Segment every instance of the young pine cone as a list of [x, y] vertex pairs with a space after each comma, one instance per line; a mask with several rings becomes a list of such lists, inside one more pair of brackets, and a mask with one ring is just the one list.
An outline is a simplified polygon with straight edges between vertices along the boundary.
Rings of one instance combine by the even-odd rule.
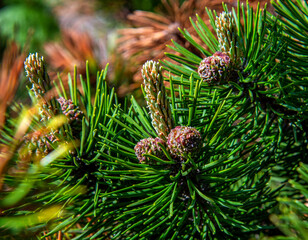
[[231, 69], [230, 68], [230, 58], [228, 54], [220, 52], [216, 52], [212, 56], [204, 58], [201, 62], [198, 69], [198, 72], [203, 81], [210, 83], [218, 84], [229, 80], [230, 76]]
[[39, 156], [45, 156], [49, 154], [50, 152], [54, 150], [54, 148], [50, 145], [49, 141], [54, 144], [58, 142], [58, 138], [52, 133], [44, 134], [40, 131], [36, 131], [36, 132], [26, 135], [24, 139], [25, 140], [25, 144], [23, 150], [22, 148], [22, 153], [27, 154], [38, 157]]
[[168, 136], [167, 145], [173, 157], [178, 158], [182, 160], [184, 160], [186, 155], [189, 154], [195, 154], [198, 150], [200, 148], [202, 139], [201, 140], [201, 135], [198, 130], [192, 127], [178, 126], [171, 130], [171, 131]]
[[165, 143], [162, 139], [158, 138], [145, 138], [147, 139], [142, 139], [142, 140], [138, 142], [134, 149], [137, 157], [138, 158], [140, 163], [151, 164], [155, 164], [155, 162], [151, 159], [147, 157], [143, 156], [143, 154], [150, 154], [162, 159], [166, 158], [165, 157], [165, 155], [158, 143], [165, 145]]
[[60, 106], [63, 114], [67, 117], [70, 123], [75, 122], [81, 122], [83, 115], [83, 113], [80, 109], [79, 111], [79, 107], [74, 105], [71, 99], [66, 100], [65, 98], [61, 97], [56, 100], [60, 103]]
[[62, 113], [66, 116], [71, 127], [73, 132], [73, 136], [76, 136], [79, 132], [80, 134], [82, 123], [82, 119], [84, 115], [82, 111], [79, 108], [79, 107], [73, 104], [72, 100], [68, 99], [67, 101], [65, 98], [61, 97], [56, 100], [59, 102], [61, 109]]

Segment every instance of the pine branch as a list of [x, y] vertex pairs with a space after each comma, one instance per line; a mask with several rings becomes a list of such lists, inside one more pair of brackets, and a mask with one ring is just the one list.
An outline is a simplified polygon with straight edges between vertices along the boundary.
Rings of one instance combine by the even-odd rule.
[[[64, 141], [74, 146], [68, 150], [62, 145], [35, 162], [32, 158], [25, 180], [17, 181], [15, 176], [6, 176], [4, 183], [16, 190], [6, 195], [0, 206], [7, 207], [3, 221], [30, 213], [28, 209], [35, 209], [28, 219], [35, 218], [53, 206], [63, 210], [61, 217], [53, 217], [54, 226], [44, 220], [22, 225], [32, 232], [39, 231], [44, 238], [60, 236], [59, 232], [68, 234], [68, 238], [83, 239], [246, 239], [251, 235], [273, 227], [268, 220], [269, 213], [277, 204], [277, 196], [281, 190], [281, 182], [276, 189], [270, 186], [278, 179], [284, 179], [293, 173], [299, 161], [307, 158], [306, 105], [307, 101], [305, 77], [300, 83], [288, 72], [297, 70], [289, 66], [290, 49], [282, 28], [275, 22], [270, 22], [266, 12], [258, 8], [255, 12], [248, 6], [241, 5], [229, 13], [225, 6], [226, 12], [219, 16], [208, 10], [211, 23], [218, 34], [218, 38], [212, 35], [201, 18], [191, 24], [206, 47], [195, 41], [187, 30], [182, 30], [183, 37], [204, 55], [204, 60], [176, 42], [173, 47], [179, 54], [167, 54], [173, 61], [165, 61], [161, 64], [171, 75], [163, 77], [159, 63], [149, 61], [143, 66], [144, 90], [148, 109], [141, 107], [134, 98], [122, 107], [118, 102], [113, 89], [109, 89], [106, 82], [107, 67], [98, 74], [95, 92], [91, 91], [89, 73], [85, 80], [80, 77], [81, 91], [77, 87], [77, 74], [69, 78], [69, 90], [65, 89], [61, 80], [55, 86], [59, 93], [59, 112], [68, 117], [63, 133]], [[31, 130], [48, 129], [49, 121], [37, 119], [30, 125]], [[33, 80], [35, 94], [43, 97], [44, 92], [38, 92], [46, 87], [42, 81], [43, 76]], [[16, 192], [18, 197], [13, 206], [5, 205]], [[44, 146], [56, 147], [46, 136]], [[5, 138], [6, 143], [13, 139], [9, 130]], [[16, 162], [19, 157], [17, 153], [12, 159]], [[38, 161], [41, 168], [35, 171]], [[27, 190], [18, 195], [19, 189]], [[168, 89], [164, 85], [164, 81], [168, 82]], [[48, 228], [48, 233], [44, 232], [43, 228]], [[9, 224], [7, 228], [14, 228]]]
[[291, 186], [286, 187], [282, 193], [278, 200], [280, 204], [280, 210], [279, 214], [274, 214], [270, 217], [272, 221], [280, 230], [285, 236], [278, 236], [268, 239], [306, 239], [308, 234], [307, 230], [308, 224], [307, 219], [308, 209], [307, 205], [308, 193], [308, 168], [306, 164], [301, 163], [297, 170], [299, 174], [300, 178], [298, 180], [290, 179], [287, 184]]

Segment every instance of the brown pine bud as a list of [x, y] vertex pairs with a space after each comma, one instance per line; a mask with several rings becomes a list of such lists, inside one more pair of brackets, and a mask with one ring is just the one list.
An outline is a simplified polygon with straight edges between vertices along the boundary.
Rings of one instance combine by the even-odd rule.
[[71, 99], [66, 100], [65, 98], [61, 97], [56, 100], [59, 102], [62, 113], [66, 116], [70, 125], [72, 130], [73, 136], [77, 136], [80, 133], [82, 125], [82, 119], [84, 115], [82, 111], [80, 110], [78, 106], [74, 105]]
[[230, 58], [228, 54], [220, 52], [216, 52], [213, 56], [207, 57], [202, 60], [199, 66], [198, 71], [199, 74], [203, 81], [210, 83], [219, 84], [222, 82], [224, 82], [228, 81], [231, 75], [230, 62]]
[[134, 149], [137, 157], [138, 158], [140, 163], [153, 164], [155, 164], [155, 162], [151, 159], [149, 157], [145, 157], [144, 154], [150, 154], [162, 159], [165, 159], [165, 157], [164, 153], [158, 143], [160, 143], [163, 145], [165, 145], [165, 143], [162, 139], [158, 138], [145, 138], [147, 139], [142, 139], [142, 140], [138, 142]]
[[191, 154], [193, 155], [199, 151], [197, 150], [201, 147], [202, 140], [200, 132], [196, 129], [192, 127], [180, 126], [178, 126], [171, 130], [170, 134], [168, 136], [167, 145], [173, 157], [178, 158], [182, 160], [184, 160], [186, 155]]
[[74, 105], [71, 99], [66, 100], [65, 98], [61, 97], [56, 100], [59, 102], [63, 114], [68, 118], [69, 122], [75, 122], [73, 121], [80, 122], [81, 122], [83, 115], [84, 115], [82, 111], [78, 109], [80, 108], [79, 107]]

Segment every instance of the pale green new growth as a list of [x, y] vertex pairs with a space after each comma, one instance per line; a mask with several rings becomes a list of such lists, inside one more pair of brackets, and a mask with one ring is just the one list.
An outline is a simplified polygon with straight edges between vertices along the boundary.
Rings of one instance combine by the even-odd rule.
[[168, 135], [170, 131], [173, 127], [173, 119], [171, 113], [170, 104], [168, 99], [166, 96], [165, 88], [162, 75], [161, 68], [158, 62], [151, 61], [147, 61], [143, 66], [142, 70], [142, 74], [144, 81], [144, 87], [146, 95], [145, 97], [146, 99], [147, 105], [150, 111], [150, 115], [152, 120], [152, 124], [156, 131], [158, 135], [161, 139], [166, 140]]
[[238, 40], [236, 32], [236, 27], [235, 20], [231, 12], [222, 12], [216, 19], [215, 23], [216, 27], [216, 31], [219, 43], [219, 47], [221, 52], [224, 52], [229, 54], [231, 62], [234, 64], [232, 65], [238, 65], [240, 62], [240, 54], [238, 44]]
[[52, 117], [55, 111], [55, 110], [52, 105], [47, 102], [44, 98], [43, 96], [47, 91], [51, 89], [51, 86], [49, 77], [47, 73], [46, 66], [46, 64], [44, 60], [44, 57], [39, 57], [38, 53], [34, 53], [36, 54], [30, 54], [24, 63], [26, 75], [31, 83], [32, 83], [32, 86], [31, 91], [33, 92], [37, 102], [41, 105], [39, 109], [42, 122], [43, 121]]
[[32, 84], [32, 90], [35, 94], [36, 96], [44, 94], [50, 87], [50, 80], [47, 74], [45, 61], [43, 56], [39, 57], [38, 53], [34, 53], [36, 54], [30, 54], [26, 60], [24, 62], [26, 75], [29, 79]]

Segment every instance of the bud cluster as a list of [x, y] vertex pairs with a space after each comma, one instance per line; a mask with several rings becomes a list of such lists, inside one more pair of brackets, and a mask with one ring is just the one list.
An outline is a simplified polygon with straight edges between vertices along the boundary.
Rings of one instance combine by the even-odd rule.
[[[201, 135], [195, 128], [189, 127], [182, 127], [180, 126], [173, 128], [174, 125], [170, 107], [170, 104], [166, 95], [164, 83], [161, 68], [158, 62], [148, 61], [143, 65], [142, 71], [142, 75], [144, 82], [145, 97], [146, 99], [152, 121], [152, 124], [157, 133], [158, 137], [156, 138], [151, 138], [143, 139], [139, 142], [137, 144], [134, 149], [137, 157], [140, 163], [145, 163], [153, 164], [155, 163], [143, 154], [149, 154], [165, 160], [166, 158], [165, 154], [160, 146], [161, 143], [175, 160], [186, 160], [188, 155], [193, 155], [197, 150], [201, 143]], [[229, 58], [228, 55], [224, 55], [221, 53], [217, 53], [217, 57], [215, 56], [219, 61], [226, 65]]]
[[216, 19], [215, 23], [216, 27], [216, 33], [217, 33], [220, 51], [214, 53], [212, 56], [204, 58], [200, 63], [198, 70], [199, 75], [205, 82], [210, 83], [219, 84], [227, 82], [227, 81], [236, 79], [238, 76], [237, 71], [241, 69], [241, 60], [242, 54], [240, 50], [237, 33], [237, 29], [233, 15], [229, 12], [222, 12]]
[[139, 142], [137, 144], [134, 149], [137, 157], [140, 163], [155, 164], [150, 158], [144, 156], [144, 154], [149, 154], [153, 155], [162, 159], [167, 159], [158, 143], [162, 144], [162, 145], [167, 147], [167, 149], [171, 155], [175, 160], [179, 160], [181, 161], [187, 159], [187, 155], [194, 156], [198, 151], [201, 145], [202, 141], [201, 135], [199, 131], [192, 127], [178, 126], [172, 129], [167, 138], [167, 142], [159, 138], [151, 138], [143, 139]]

